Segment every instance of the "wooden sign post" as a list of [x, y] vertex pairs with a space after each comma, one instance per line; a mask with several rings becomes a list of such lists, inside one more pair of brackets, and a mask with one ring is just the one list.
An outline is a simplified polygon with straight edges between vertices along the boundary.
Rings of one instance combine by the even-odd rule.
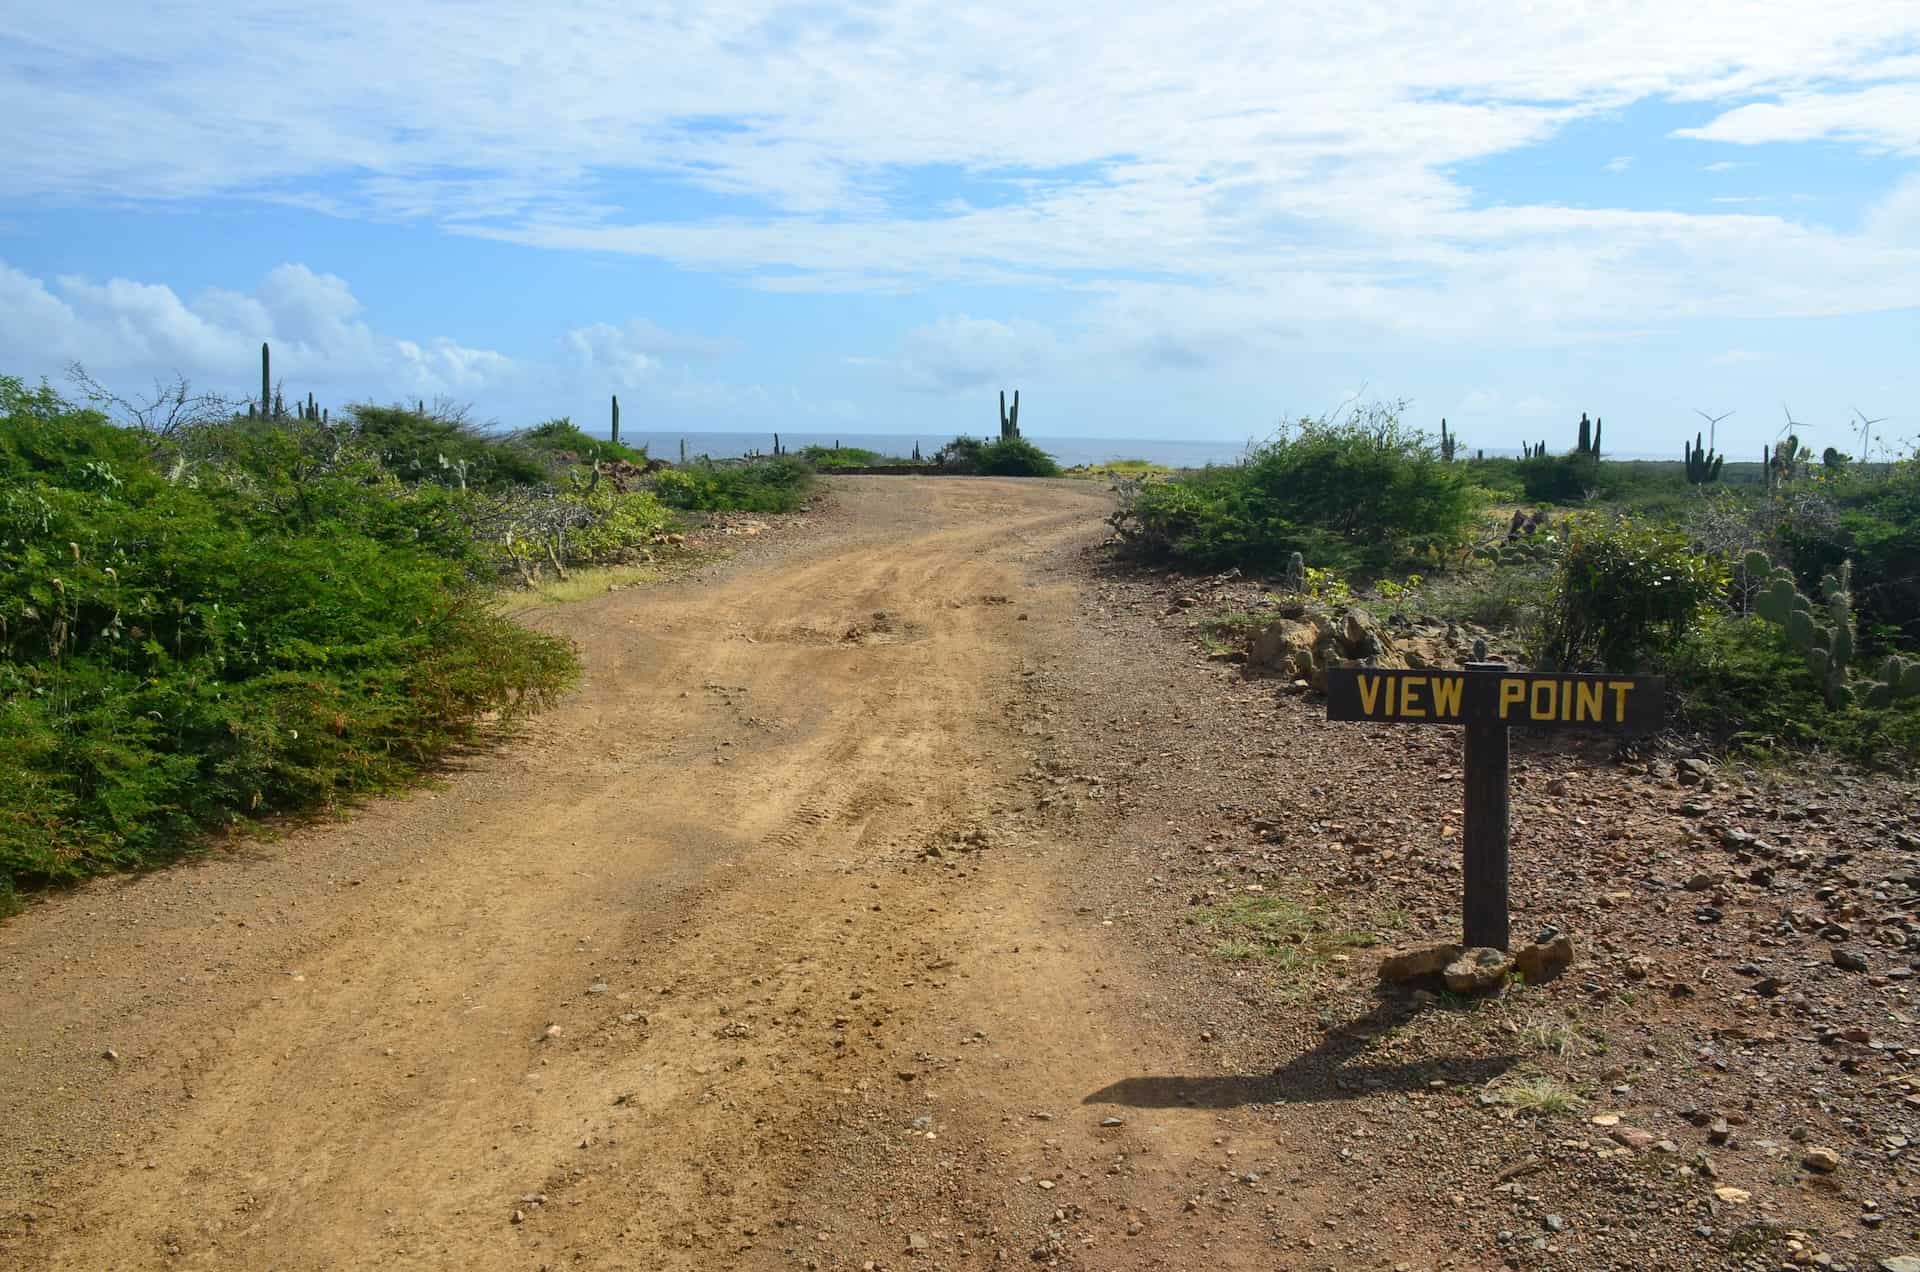
[[1665, 681], [1657, 677], [1522, 672], [1496, 662], [1469, 662], [1464, 670], [1395, 670], [1358, 667], [1327, 670], [1327, 720], [1464, 726], [1463, 933], [1465, 946], [1509, 949], [1509, 728], [1514, 725], [1631, 732], [1648, 730], [1661, 722]]

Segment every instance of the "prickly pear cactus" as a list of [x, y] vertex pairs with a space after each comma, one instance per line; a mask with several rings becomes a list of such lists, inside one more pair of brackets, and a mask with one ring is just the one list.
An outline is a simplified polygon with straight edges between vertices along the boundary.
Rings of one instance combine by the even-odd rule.
[[1852, 608], [1850, 561], [1822, 580], [1822, 600], [1819, 605], [1798, 591], [1789, 570], [1774, 566], [1764, 553], [1752, 552], [1744, 560], [1748, 576], [1761, 581], [1752, 606], [1754, 614], [1783, 628], [1789, 643], [1799, 650], [1830, 706], [1843, 706], [1853, 699], [1847, 676], [1855, 654]]
[[1902, 699], [1920, 697], [1920, 661], [1909, 661], [1898, 656], [1890, 656], [1881, 667], [1876, 681], [1867, 691], [1864, 701], [1868, 707], [1887, 707]]

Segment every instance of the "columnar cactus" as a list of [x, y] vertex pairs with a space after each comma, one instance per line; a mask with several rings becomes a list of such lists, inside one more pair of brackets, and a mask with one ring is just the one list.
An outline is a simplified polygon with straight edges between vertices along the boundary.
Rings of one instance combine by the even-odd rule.
[[1297, 551], [1290, 553], [1283, 581], [1283, 587], [1290, 593], [1303, 593], [1307, 586], [1306, 570], [1303, 553]]
[[1584, 411], [1580, 421], [1576, 453], [1598, 459], [1600, 455], [1601, 443], [1601, 421], [1597, 418], [1591, 421]]
[[1687, 481], [1693, 485], [1710, 484], [1719, 481], [1725, 457], [1707, 450], [1702, 444], [1701, 434], [1697, 433], [1694, 443], [1685, 445], [1685, 468]]
[[1008, 407], [1005, 390], [1000, 390], [1000, 436], [1003, 441], [1020, 437], [1018, 418], [1019, 412], [1019, 390], [1015, 389], [1011, 411]]
[[610, 440], [612, 444], [618, 445], [620, 429], [620, 409], [617, 395], [611, 395], [611, 411]]
[[1853, 699], [1846, 677], [1855, 653], [1851, 590], [1851, 562], [1846, 562], [1822, 580], [1823, 601], [1819, 607], [1796, 588], [1791, 573], [1783, 567], [1774, 567], [1764, 553], [1752, 552], [1744, 561], [1748, 576], [1762, 581], [1753, 603], [1754, 614], [1783, 628], [1790, 643], [1800, 651], [1830, 707], [1844, 706]]
[[259, 401], [261, 415], [269, 416], [272, 400], [270, 369], [270, 350], [268, 342], [263, 342], [261, 350], [261, 389]]
[[1441, 421], [1440, 436], [1440, 451], [1443, 462], [1452, 463], [1455, 457], [1457, 439], [1450, 434], [1446, 420], [1443, 416]]

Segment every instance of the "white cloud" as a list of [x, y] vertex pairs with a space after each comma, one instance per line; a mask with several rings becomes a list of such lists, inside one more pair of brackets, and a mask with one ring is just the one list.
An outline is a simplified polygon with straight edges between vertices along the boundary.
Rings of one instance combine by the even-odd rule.
[[907, 332], [894, 367], [905, 386], [924, 391], [951, 393], [1009, 383], [1056, 363], [1060, 352], [1060, 342], [1048, 328], [1025, 319], [1002, 321], [957, 314]]
[[[1920, 287], [1920, 259], [1878, 222], [1846, 235], [1778, 219], [1486, 204], [1458, 173], [1466, 162], [1550, 142], [1560, 129], [1651, 97], [1706, 104], [1720, 113], [1681, 137], [1736, 144], [1821, 139], [1920, 154], [1920, 6], [1897, 0], [1820, 7], [1797, 0], [1587, 0], [1546, 7], [1515, 0], [1462, 7], [1401, 3], [1362, 15], [1334, 0], [1250, 9], [1241, 3], [948, 6], [877, 2], [848, 10], [737, 0], [664, 8], [588, 2], [533, 11], [505, 0], [353, 1], [295, 10], [226, 0], [102, 0], [0, 25], [0, 117], [31, 122], [10, 135], [0, 199], [109, 200], [253, 196], [349, 215], [433, 220], [462, 232], [557, 249], [638, 254], [736, 275], [767, 291], [908, 291], [939, 280], [1087, 290], [1089, 325], [1112, 322], [1114, 343], [1167, 365], [1192, 365], [1299, 336], [1314, 342], [1574, 339], [1699, 314], [1851, 313], [1909, 303]], [[635, 376], [652, 360], [698, 356], [630, 333], [585, 337], [590, 353]], [[175, 317], [161, 324], [190, 347], [240, 325], [247, 298], [204, 297], [189, 308], [215, 335]], [[650, 221], [633, 181], [678, 181], [696, 213]], [[929, 204], [902, 178], [936, 165], [968, 185]], [[312, 339], [351, 344], [357, 319], [322, 307]], [[922, 350], [931, 383], [978, 374]], [[220, 58], [204, 56], [207, 30], [222, 32]]]
[[1616, 174], [1624, 173], [1633, 163], [1634, 157], [1630, 155], [1619, 155], [1609, 160], [1604, 166], [1606, 171]]
[[55, 365], [78, 360], [97, 373], [181, 374], [218, 383], [252, 384], [261, 341], [272, 343], [275, 378], [303, 387], [377, 384], [383, 391], [425, 396], [472, 391], [502, 383], [516, 372], [515, 362], [498, 352], [468, 347], [444, 336], [418, 341], [380, 335], [359, 318], [360, 305], [344, 280], [294, 263], [274, 268], [251, 294], [212, 289], [190, 303], [164, 285], [117, 278], [98, 283], [80, 276], [61, 276], [51, 287], [0, 260], [0, 365]]
[[1905, 154], [1920, 154], [1920, 82], [1878, 84], [1855, 91], [1802, 91], [1783, 93], [1777, 101], [1748, 103], [1718, 116], [1703, 127], [1680, 130], [1676, 135], [1702, 140], [1742, 144], [1839, 140]]

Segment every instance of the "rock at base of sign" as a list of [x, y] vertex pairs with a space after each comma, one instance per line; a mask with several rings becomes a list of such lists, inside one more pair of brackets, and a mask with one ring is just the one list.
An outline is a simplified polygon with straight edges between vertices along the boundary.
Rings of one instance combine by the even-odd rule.
[[1553, 979], [1570, 967], [1575, 957], [1573, 942], [1569, 936], [1561, 934], [1548, 941], [1537, 942], [1515, 951], [1513, 969], [1521, 975], [1527, 984], [1537, 984]]
[[1382, 959], [1379, 972], [1380, 980], [1391, 983], [1403, 984], [1439, 975], [1464, 952], [1463, 946], [1456, 944], [1439, 945], [1394, 951]]
[[1501, 987], [1515, 965], [1514, 957], [1505, 951], [1490, 947], [1478, 947], [1465, 951], [1444, 969], [1443, 978], [1448, 989], [1459, 994], [1483, 992]]

